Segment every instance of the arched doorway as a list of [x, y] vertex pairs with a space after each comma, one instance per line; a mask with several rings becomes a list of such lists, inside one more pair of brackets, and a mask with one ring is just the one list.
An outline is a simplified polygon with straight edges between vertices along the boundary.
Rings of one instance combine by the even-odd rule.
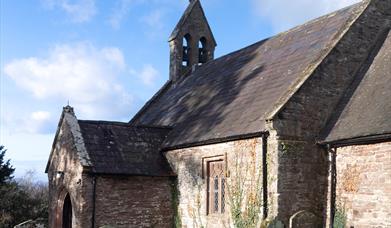
[[72, 205], [71, 200], [69, 194], [67, 194], [64, 200], [63, 208], [62, 223], [62, 228], [72, 228]]

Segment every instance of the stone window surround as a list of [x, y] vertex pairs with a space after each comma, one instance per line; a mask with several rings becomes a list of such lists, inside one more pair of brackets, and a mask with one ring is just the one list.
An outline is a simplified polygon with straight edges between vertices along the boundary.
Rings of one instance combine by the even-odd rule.
[[202, 179], [205, 179], [207, 175], [207, 166], [208, 162], [219, 161], [219, 160], [224, 161], [225, 165], [224, 175], [225, 177], [229, 177], [227, 167], [227, 155], [225, 152], [223, 155], [219, 155], [209, 156], [202, 157], [202, 165], [201, 163], [202, 171]]
[[[224, 155], [218, 155], [202, 157], [202, 179], [204, 179], [204, 181], [207, 181], [208, 169], [208, 163], [213, 162], [222, 161], [224, 165], [223, 176], [226, 179], [228, 177], [227, 164], [227, 155], [225, 152]], [[205, 212], [208, 217], [219, 217], [224, 214], [226, 213], [226, 209], [224, 212], [214, 213], [209, 212], [209, 209], [211, 202], [209, 202], [208, 191], [208, 186], [205, 190], [206, 200], [205, 205], [206, 203], [206, 210]], [[209, 184], [210, 183], [206, 183], [207, 187]]]

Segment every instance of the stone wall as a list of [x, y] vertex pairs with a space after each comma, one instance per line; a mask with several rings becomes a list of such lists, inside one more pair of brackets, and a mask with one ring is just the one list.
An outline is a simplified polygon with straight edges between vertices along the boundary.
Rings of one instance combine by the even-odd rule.
[[391, 227], [391, 142], [385, 142], [376, 144], [368, 145], [350, 146], [338, 148], [336, 152], [336, 168], [337, 172], [336, 189], [336, 207], [340, 214], [345, 210], [347, 218], [347, 227], [361, 228], [376, 227]]
[[389, 30], [389, 20], [391, 20], [391, 1], [372, 0], [363, 12], [358, 18], [352, 18], [350, 24], [345, 25], [344, 31], [340, 37], [335, 37], [334, 42], [337, 42], [334, 47], [329, 53], [325, 52], [325, 57], [322, 62], [315, 62], [309, 66], [307, 70], [303, 72], [302, 80], [307, 78], [302, 85], [298, 84], [289, 92], [292, 96], [276, 115], [271, 117], [273, 120], [273, 129], [277, 130], [279, 136], [287, 138], [315, 140], [326, 126], [326, 123], [339, 111], [337, 108], [340, 103], [343, 96], [348, 94], [353, 88], [349, 88], [354, 80], [360, 81], [369, 67], [371, 62], [386, 38]]
[[[115, 227], [154, 227], [172, 227], [172, 222], [173, 214], [171, 198], [172, 194], [172, 181], [168, 177], [164, 178], [152, 177], [133, 177], [121, 178], [113, 176], [96, 176], [96, 194], [95, 227], [100, 227], [104, 225], [115, 225]], [[55, 146], [51, 158], [48, 169], [49, 187], [49, 227], [62, 227], [62, 221], [64, 201], [67, 195], [70, 196], [72, 207], [72, 227], [78, 228], [91, 227], [93, 223], [94, 189], [94, 176], [89, 172], [88, 167], [82, 167], [77, 151], [81, 148], [76, 148], [76, 144], [72, 133], [75, 129], [71, 122], [65, 117], [59, 129]]]
[[319, 219], [315, 224], [322, 223], [325, 198], [325, 192], [327, 184], [327, 156], [326, 151], [321, 148], [314, 143], [302, 140], [284, 139], [278, 136], [275, 131], [270, 131], [270, 135], [267, 140], [268, 146], [267, 152], [268, 168], [268, 179], [269, 209], [268, 218], [276, 218], [288, 226], [290, 217], [301, 211], [306, 211], [315, 215]]
[[83, 174], [84, 170], [79, 161], [76, 150], [74, 139], [71, 133], [71, 127], [67, 121], [64, 121], [60, 127], [55, 146], [52, 154], [48, 171], [49, 185], [49, 227], [62, 227], [62, 212], [65, 197], [68, 193], [72, 201], [73, 216], [72, 221], [73, 227], [91, 227], [91, 222], [92, 214], [90, 202], [92, 198], [90, 193], [91, 191], [92, 182], [88, 175]]
[[[217, 227], [228, 227], [233, 222], [230, 215], [230, 199], [232, 199], [229, 189], [233, 189], [237, 185], [238, 178], [242, 178], [244, 185], [242, 185], [246, 193], [251, 189], [256, 189], [255, 184], [257, 181], [260, 185], [257, 192], [262, 193], [262, 138], [252, 138], [254, 139], [241, 140], [224, 143], [215, 144], [175, 150], [167, 152], [166, 156], [178, 176], [179, 203], [178, 208], [179, 215], [182, 227], [206, 227], [210, 228]], [[226, 195], [225, 213], [221, 214], [207, 214], [207, 181], [206, 166], [208, 161], [212, 161], [217, 159], [221, 159], [225, 161], [227, 182]], [[245, 193], [244, 199], [249, 195]], [[261, 205], [258, 209], [262, 212]]]
[[168, 177], [126, 177], [104, 176], [97, 176], [96, 181], [96, 227], [100, 227], [104, 226], [121, 228], [134, 227], [152, 227], [171, 228], [173, 223], [173, 206], [171, 201], [173, 186], [173, 181]]
[[[180, 27], [175, 28], [174, 33], [176, 37], [169, 37], [170, 53], [170, 80], [174, 82], [180, 80], [182, 76], [189, 72], [193, 66], [197, 66], [199, 59], [199, 42], [202, 37], [206, 39], [205, 47], [206, 51], [207, 61], [214, 59], [214, 52], [216, 44], [211, 30], [205, 17], [203, 11], [199, 2], [196, 2], [190, 12], [184, 12], [189, 14], [187, 14], [187, 19], [181, 22]], [[188, 42], [188, 46], [189, 50], [188, 55], [189, 60], [188, 66], [182, 66], [183, 54], [183, 37], [186, 35], [190, 35]]]
[[272, 185], [275, 213], [284, 223], [288, 223], [289, 217], [301, 210], [308, 210], [312, 213], [325, 218], [326, 205], [321, 203], [327, 201], [327, 183], [328, 161], [325, 150], [316, 145], [316, 140], [322, 133], [331, 119], [338, 112], [337, 107], [348, 92], [354, 80], [360, 80], [368, 66], [374, 53], [386, 37], [384, 32], [388, 26], [387, 21], [390, 17], [390, 1], [383, 1], [375, 0], [368, 3], [362, 14], [350, 21], [343, 30], [341, 37], [335, 37], [335, 47], [329, 52], [324, 53], [325, 59], [320, 63], [314, 61], [303, 74], [303, 84], [298, 83], [289, 92], [292, 96], [278, 112], [271, 114], [268, 129], [271, 134], [269, 141], [272, 148], [268, 151], [274, 164], [274, 172], [278, 179]]
[[326, 152], [312, 143], [305, 141], [278, 140], [278, 164], [277, 185], [278, 199], [276, 202], [278, 209], [277, 216], [284, 224], [288, 225], [290, 219], [295, 213], [304, 210], [312, 214], [319, 219], [313, 224], [305, 226], [304, 223], [297, 227], [319, 227], [314, 225], [317, 224], [322, 224], [325, 196], [325, 191], [327, 184], [327, 160]]

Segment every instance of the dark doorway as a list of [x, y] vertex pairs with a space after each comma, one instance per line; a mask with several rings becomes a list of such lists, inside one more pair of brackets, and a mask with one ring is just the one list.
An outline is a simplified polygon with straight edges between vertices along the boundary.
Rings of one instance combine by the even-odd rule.
[[72, 207], [71, 200], [69, 194], [67, 194], [67, 196], [65, 198], [63, 208], [63, 217], [62, 228], [72, 228]]

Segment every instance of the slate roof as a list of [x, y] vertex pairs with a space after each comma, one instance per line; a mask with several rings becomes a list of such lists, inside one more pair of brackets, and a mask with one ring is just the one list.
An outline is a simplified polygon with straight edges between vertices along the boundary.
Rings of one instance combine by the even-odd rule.
[[338, 114], [337, 118], [333, 120], [333, 126], [330, 131], [322, 141], [329, 142], [370, 136], [391, 134], [391, 48], [391, 32], [389, 32], [387, 38], [372, 63], [369, 69], [350, 97], [351, 97], [346, 104], [342, 104], [342, 110]]
[[174, 126], [164, 144], [164, 148], [172, 148], [220, 139], [256, 134], [265, 131], [265, 123], [269, 114], [275, 110], [278, 103], [292, 91], [294, 87], [308, 75], [312, 73], [311, 69], [315, 68], [333, 47], [349, 26], [363, 11], [363, 2], [330, 14], [285, 32], [209, 62], [199, 67], [192, 73], [176, 84], [168, 83], [146, 105], [130, 122], [135, 125]]
[[127, 123], [96, 121], [92, 121], [78, 120], [85, 146], [89, 155], [93, 173], [102, 174], [132, 175], [153, 176], [171, 176], [173, 174], [168, 163], [160, 151], [160, 146], [165, 139], [170, 129], [162, 127], [131, 126]]

